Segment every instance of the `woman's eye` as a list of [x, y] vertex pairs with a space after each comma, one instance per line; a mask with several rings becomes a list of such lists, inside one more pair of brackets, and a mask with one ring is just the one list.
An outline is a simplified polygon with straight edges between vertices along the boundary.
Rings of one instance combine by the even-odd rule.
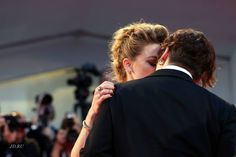
[[150, 66], [155, 67], [156, 67], [157, 62], [157, 58], [155, 57], [150, 57], [147, 61]]
[[149, 62], [149, 63], [152, 67], [156, 67], [156, 64], [158, 63], [154, 62]]

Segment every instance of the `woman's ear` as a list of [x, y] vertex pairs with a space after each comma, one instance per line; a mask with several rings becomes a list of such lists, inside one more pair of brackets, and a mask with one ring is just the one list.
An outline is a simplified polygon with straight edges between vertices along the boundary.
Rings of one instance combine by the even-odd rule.
[[125, 69], [125, 71], [129, 73], [132, 72], [132, 61], [130, 59], [126, 58], [124, 58], [122, 64], [123, 62], [123, 66]]

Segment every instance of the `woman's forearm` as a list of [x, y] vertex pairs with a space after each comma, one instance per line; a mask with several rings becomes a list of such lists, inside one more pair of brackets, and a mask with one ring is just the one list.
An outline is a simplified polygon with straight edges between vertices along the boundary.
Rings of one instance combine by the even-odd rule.
[[93, 125], [94, 119], [95, 121], [96, 116], [99, 112], [100, 108], [100, 106], [104, 100], [112, 97], [113, 91], [115, 88], [113, 83], [111, 82], [106, 81], [104, 82], [96, 88], [93, 99], [92, 104], [88, 113], [85, 119], [86, 125], [89, 125], [87, 126], [82, 128], [82, 129], [79, 136], [76, 141], [71, 152], [71, 157], [80, 157], [80, 150], [84, 147], [89, 134], [90, 129]]
[[[76, 141], [71, 152], [71, 157], [80, 157], [80, 151], [83, 147], [84, 149], [85, 144], [89, 134], [90, 130], [87, 128], [85, 128], [83, 127], [79, 135], [79, 136]], [[85, 120], [87, 125], [90, 126], [92, 126], [95, 118], [96, 117], [96, 113], [94, 112], [92, 111], [94, 110], [89, 110], [88, 115], [87, 115]]]

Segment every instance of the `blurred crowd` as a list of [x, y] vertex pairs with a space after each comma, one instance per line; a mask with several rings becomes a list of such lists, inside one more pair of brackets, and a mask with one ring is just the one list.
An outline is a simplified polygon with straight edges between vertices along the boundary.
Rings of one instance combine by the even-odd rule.
[[26, 121], [26, 116], [19, 112], [12, 112], [8, 114], [0, 115], [0, 157], [66, 157], [70, 156], [71, 150], [80, 132], [81, 128], [81, 124], [77, 117], [75, 113], [66, 113], [63, 119], [59, 128], [53, 127], [51, 123], [55, 116], [55, 112], [53, 104], [53, 97], [47, 93], [42, 93], [44, 94], [37, 95], [35, 99], [36, 104], [35, 113], [35, 117], [33, 117], [31, 121]]

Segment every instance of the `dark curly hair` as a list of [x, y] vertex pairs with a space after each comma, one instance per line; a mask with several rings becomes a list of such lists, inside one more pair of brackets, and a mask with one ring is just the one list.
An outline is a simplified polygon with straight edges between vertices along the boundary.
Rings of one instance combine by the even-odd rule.
[[170, 62], [183, 67], [190, 71], [192, 73], [194, 82], [195, 81], [201, 81], [202, 86], [205, 87], [212, 87], [215, 82], [215, 68], [216, 70], [215, 61], [215, 51], [213, 47], [206, 37], [204, 35], [202, 32], [191, 29], [180, 29], [170, 35], [162, 44], [161, 46], [161, 50], [159, 54], [159, 56], [161, 56], [165, 49], [168, 47], [170, 51]]

